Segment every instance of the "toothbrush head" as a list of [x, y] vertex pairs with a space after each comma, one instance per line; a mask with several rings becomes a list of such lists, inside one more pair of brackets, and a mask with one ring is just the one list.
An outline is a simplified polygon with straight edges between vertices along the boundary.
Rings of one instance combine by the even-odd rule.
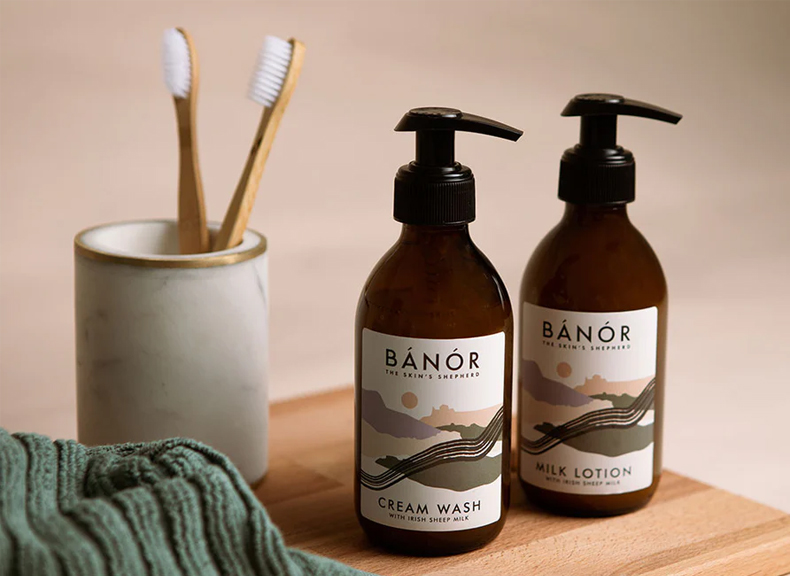
[[256, 68], [251, 78], [248, 91], [248, 97], [264, 107], [271, 107], [279, 97], [290, 66], [293, 53], [293, 44], [274, 36], [267, 36], [259, 53]]
[[162, 61], [165, 84], [174, 97], [184, 99], [190, 94], [192, 80], [192, 60], [189, 42], [184, 32], [176, 27], [165, 30], [162, 40]]

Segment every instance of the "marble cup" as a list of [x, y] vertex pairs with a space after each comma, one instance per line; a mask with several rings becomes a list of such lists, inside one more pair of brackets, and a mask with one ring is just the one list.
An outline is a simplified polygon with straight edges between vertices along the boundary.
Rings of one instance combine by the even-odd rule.
[[75, 290], [78, 440], [89, 445], [148, 441], [177, 436], [197, 439], [227, 454], [250, 484], [262, 479], [267, 469], [268, 391], [268, 310], [266, 238], [248, 229], [240, 245], [229, 250], [195, 255], [179, 255], [176, 221], [134, 221], [103, 225], [80, 232], [75, 238]]

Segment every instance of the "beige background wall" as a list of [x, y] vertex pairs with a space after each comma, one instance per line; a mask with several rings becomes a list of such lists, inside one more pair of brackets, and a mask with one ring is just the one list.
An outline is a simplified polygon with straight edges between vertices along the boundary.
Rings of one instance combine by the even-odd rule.
[[151, 2], [4, 2], [0, 2], [0, 419], [4, 427], [67, 437], [75, 435], [71, 240], [77, 230], [103, 221], [175, 215], [177, 152], [172, 103], [161, 81], [159, 43], [163, 28], [181, 24], [192, 32], [201, 56], [199, 138], [209, 215], [220, 219], [242, 167], [260, 111], [244, 94], [263, 35], [297, 36], [309, 46], [305, 69], [266, 170], [252, 225], [270, 237], [272, 290], [272, 397], [284, 398], [348, 384], [351, 380], [354, 305], [368, 272], [399, 233], [391, 215], [392, 178], [398, 166], [412, 159], [413, 138], [391, 130], [409, 107], [445, 104], [521, 126], [527, 133], [517, 145], [477, 136], [458, 136], [458, 158], [474, 168], [478, 181], [478, 215], [472, 235], [501, 272], [513, 298], [517, 296], [522, 270], [535, 244], [560, 216], [561, 204], [555, 199], [559, 155], [577, 140], [578, 121], [558, 116], [567, 99], [579, 92], [608, 91], [654, 102], [686, 114], [677, 127], [636, 119], [621, 120], [620, 141], [638, 156], [638, 191], [631, 215], [661, 257], [671, 287], [666, 463], [677, 470], [790, 511], [790, 447], [786, 423], [789, 408], [790, 161], [788, 156], [790, 84], [790, 2], [535, 3], [365, 2]]

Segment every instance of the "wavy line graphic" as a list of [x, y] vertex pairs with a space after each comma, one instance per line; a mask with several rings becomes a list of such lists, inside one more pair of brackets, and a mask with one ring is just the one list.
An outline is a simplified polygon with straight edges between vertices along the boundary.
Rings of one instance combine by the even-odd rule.
[[629, 407], [625, 408], [610, 408], [593, 411], [576, 418], [556, 427], [538, 440], [530, 440], [522, 436], [520, 444], [522, 450], [533, 455], [541, 454], [553, 448], [564, 441], [596, 430], [607, 429], [620, 429], [632, 427], [640, 421], [651, 407], [654, 400], [656, 383], [654, 377]]
[[504, 424], [504, 406], [497, 412], [486, 427], [477, 438], [453, 440], [437, 444], [414, 455], [400, 462], [385, 472], [375, 476], [360, 470], [360, 477], [362, 485], [372, 490], [384, 490], [415, 474], [433, 467], [450, 462], [469, 461], [479, 460], [487, 455], [501, 438]]

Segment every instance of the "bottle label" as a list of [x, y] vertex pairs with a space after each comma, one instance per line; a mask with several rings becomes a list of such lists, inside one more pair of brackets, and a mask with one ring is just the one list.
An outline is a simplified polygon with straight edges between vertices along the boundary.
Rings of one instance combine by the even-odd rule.
[[365, 518], [383, 525], [410, 530], [438, 532], [466, 530], [498, 522], [502, 512], [502, 436], [504, 423], [503, 402], [505, 370], [505, 333], [466, 339], [421, 339], [392, 336], [365, 329], [362, 335], [360, 461], [360, 483], [361, 513]]
[[617, 313], [584, 313], [550, 309], [525, 303], [523, 307], [520, 362], [520, 477], [533, 486], [560, 492], [593, 495], [617, 494], [635, 491], [649, 487], [653, 480], [654, 442], [654, 404], [657, 345], [657, 307]]

